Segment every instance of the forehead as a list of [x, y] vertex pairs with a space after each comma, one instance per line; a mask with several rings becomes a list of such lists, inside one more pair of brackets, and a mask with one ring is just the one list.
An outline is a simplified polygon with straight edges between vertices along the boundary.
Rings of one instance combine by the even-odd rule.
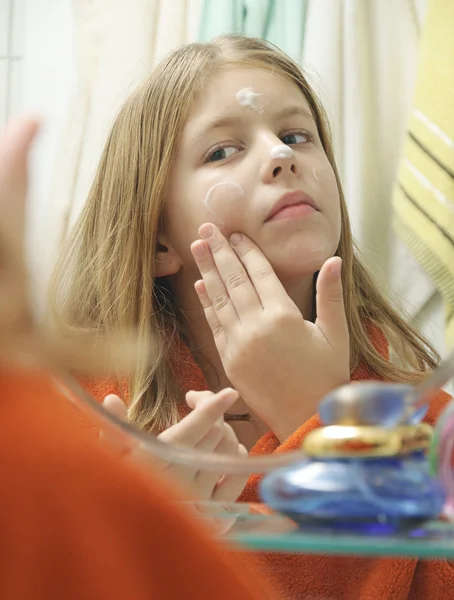
[[185, 125], [185, 134], [192, 135], [208, 121], [227, 114], [233, 114], [247, 110], [251, 117], [260, 114], [248, 108], [242, 107], [237, 100], [237, 94], [240, 90], [251, 88], [254, 93], [263, 95], [265, 103], [263, 115], [270, 111], [275, 111], [282, 107], [284, 103], [290, 105], [298, 105], [310, 112], [309, 104], [300, 89], [292, 82], [282, 75], [265, 68], [253, 67], [234, 66], [222, 68], [209, 77], [197, 95]]

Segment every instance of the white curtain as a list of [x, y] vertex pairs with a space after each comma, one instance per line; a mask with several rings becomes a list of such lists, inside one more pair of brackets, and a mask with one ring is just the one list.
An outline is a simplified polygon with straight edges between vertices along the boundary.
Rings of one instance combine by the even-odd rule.
[[46, 253], [48, 265], [43, 266], [50, 273], [57, 254], [60, 241], [79, 214], [86, 198], [97, 166], [107, 133], [119, 108], [131, 90], [146, 76], [162, 57], [179, 45], [197, 40], [198, 35], [202, 0], [94, 0], [72, 0], [76, 68], [76, 84], [71, 99], [67, 120], [62, 132], [54, 168], [50, 197], [46, 203], [49, 208], [49, 220], [42, 238], [47, 247]]
[[328, 112], [333, 127], [335, 148], [355, 236], [367, 263], [372, 266], [385, 288], [391, 292], [395, 300], [442, 354], [445, 350], [443, 306], [432, 281], [392, 230], [392, 190], [398, 167], [412, 104], [418, 64], [420, 35], [425, 21], [428, 0], [308, 0], [302, 63]]
[[417, 68], [420, 29], [424, 11], [424, 1], [410, 0], [309, 0], [302, 63], [328, 112], [333, 128], [336, 154], [353, 225], [354, 234], [366, 259], [382, 272], [382, 280], [389, 283], [393, 262], [392, 256], [394, 243], [391, 231], [391, 194], [407, 123]]

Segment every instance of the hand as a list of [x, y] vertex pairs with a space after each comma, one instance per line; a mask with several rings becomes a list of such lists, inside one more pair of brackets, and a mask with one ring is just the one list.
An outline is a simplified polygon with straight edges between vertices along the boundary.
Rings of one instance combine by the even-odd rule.
[[[209, 392], [189, 392], [186, 396], [187, 405], [194, 410], [177, 424], [162, 432], [157, 438], [168, 443], [220, 454], [235, 455], [247, 455], [247, 451], [239, 442], [232, 428], [224, 422], [223, 415], [238, 397], [238, 393], [231, 389], [225, 389], [216, 394]], [[120, 437], [114, 439], [101, 436], [103, 440], [114, 444], [119, 455], [139, 463], [152, 462], [153, 466], [168, 475], [196, 500], [232, 502], [236, 501], [247, 481], [247, 476], [226, 475], [221, 472], [205, 471], [162, 461], [154, 457], [150, 460], [150, 456], [138, 447], [131, 447], [130, 443]], [[118, 396], [110, 395], [104, 399], [103, 406], [118, 417], [126, 420], [127, 414], [126, 406]]]
[[25, 204], [27, 188], [27, 160], [31, 145], [38, 129], [37, 121], [28, 117], [10, 123], [0, 141], [0, 216], [1, 270], [2, 274], [0, 289], [0, 325], [4, 346], [9, 352], [9, 359], [14, 354], [24, 351], [24, 338], [28, 340], [34, 328], [28, 292], [28, 283], [23, 252], [25, 217]]
[[0, 329], [1, 335], [0, 358], [5, 357], [10, 362], [56, 369], [58, 373], [69, 372], [101, 377], [115, 370], [131, 371], [136, 362], [138, 353], [147, 353], [148, 349], [138, 344], [136, 335], [121, 332], [117, 335], [110, 335], [104, 339], [96, 338], [96, 345], [90, 332], [86, 335], [79, 332], [71, 336], [66, 329], [62, 334], [55, 327], [36, 321], [30, 300], [30, 286], [24, 254], [25, 208], [28, 182], [27, 162], [33, 141], [39, 130], [38, 121], [30, 116], [12, 121], [0, 139]]
[[203, 279], [196, 282], [195, 287], [210, 327], [227, 376], [252, 411], [267, 424], [282, 442], [312, 414], [316, 412], [318, 403], [329, 391], [349, 381], [349, 335], [343, 300], [340, 257], [334, 257], [325, 262], [319, 274], [317, 282], [317, 318], [314, 324], [305, 320], [298, 308], [290, 298], [262, 252], [252, 241], [242, 234], [235, 234], [230, 245], [218, 228], [210, 224], [204, 224], [198, 232], [206, 239], [194, 242], [192, 250]]

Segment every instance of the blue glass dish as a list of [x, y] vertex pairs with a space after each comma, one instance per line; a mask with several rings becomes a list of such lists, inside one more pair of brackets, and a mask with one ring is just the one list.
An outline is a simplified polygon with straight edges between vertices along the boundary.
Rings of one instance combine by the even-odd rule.
[[422, 451], [403, 456], [357, 459], [308, 459], [299, 464], [279, 469], [267, 475], [262, 481], [260, 490], [263, 501], [271, 508], [289, 517], [305, 529], [348, 531], [356, 533], [389, 534], [412, 530], [428, 520], [437, 519], [442, 511], [445, 500], [445, 493], [439, 481], [430, 475], [427, 459]]

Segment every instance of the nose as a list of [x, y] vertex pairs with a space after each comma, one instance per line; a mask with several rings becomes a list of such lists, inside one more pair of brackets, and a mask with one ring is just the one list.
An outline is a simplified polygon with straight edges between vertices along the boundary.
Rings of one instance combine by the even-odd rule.
[[261, 169], [261, 178], [264, 183], [271, 183], [278, 179], [296, 175], [297, 173], [297, 168], [294, 151], [291, 147], [283, 144], [268, 147], [268, 154]]

